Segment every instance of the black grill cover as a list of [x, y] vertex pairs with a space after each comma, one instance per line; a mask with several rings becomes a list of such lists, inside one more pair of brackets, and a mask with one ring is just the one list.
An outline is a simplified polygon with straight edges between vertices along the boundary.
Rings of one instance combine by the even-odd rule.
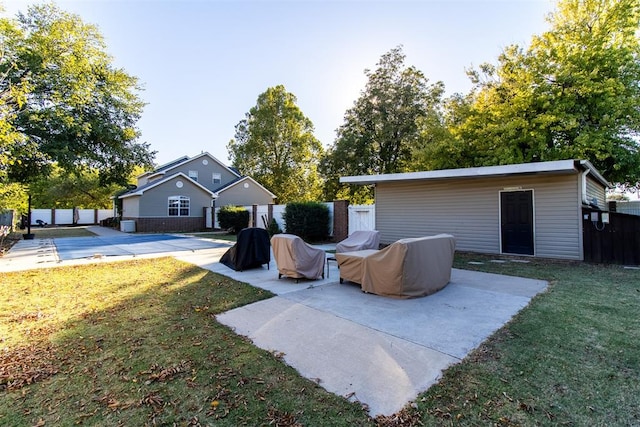
[[269, 264], [270, 260], [270, 241], [268, 232], [264, 229], [252, 227], [243, 229], [238, 233], [236, 244], [225, 253], [220, 260], [221, 263], [236, 271], [242, 271], [248, 269], [260, 267], [264, 264]]

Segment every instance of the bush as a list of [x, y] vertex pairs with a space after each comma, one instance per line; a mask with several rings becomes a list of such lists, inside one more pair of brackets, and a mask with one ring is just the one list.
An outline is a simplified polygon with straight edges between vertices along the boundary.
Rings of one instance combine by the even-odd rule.
[[325, 204], [314, 202], [294, 202], [286, 205], [284, 216], [287, 233], [297, 235], [306, 241], [320, 241], [327, 238], [329, 231], [329, 209]]
[[276, 234], [281, 234], [282, 230], [279, 226], [277, 222], [273, 217], [271, 221], [268, 226], [267, 230], [269, 234], [270, 238], [271, 237]]
[[103, 227], [114, 228], [118, 229], [119, 227], [120, 219], [117, 217], [110, 217], [104, 219], [100, 221], [100, 225]]
[[249, 213], [245, 208], [238, 206], [223, 206], [218, 213], [218, 221], [221, 228], [230, 232], [236, 234], [241, 230], [248, 227], [249, 223]]

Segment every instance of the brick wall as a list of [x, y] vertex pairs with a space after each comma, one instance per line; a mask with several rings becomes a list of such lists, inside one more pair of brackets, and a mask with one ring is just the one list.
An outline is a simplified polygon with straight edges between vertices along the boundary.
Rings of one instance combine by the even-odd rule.
[[136, 232], [189, 232], [202, 231], [205, 227], [205, 218], [201, 217], [173, 217], [151, 218], [123, 218], [123, 220], [135, 220], [136, 224]]
[[333, 215], [333, 242], [339, 242], [343, 240], [348, 237], [349, 225], [348, 210], [349, 202], [346, 200], [338, 200], [333, 202], [334, 206]]

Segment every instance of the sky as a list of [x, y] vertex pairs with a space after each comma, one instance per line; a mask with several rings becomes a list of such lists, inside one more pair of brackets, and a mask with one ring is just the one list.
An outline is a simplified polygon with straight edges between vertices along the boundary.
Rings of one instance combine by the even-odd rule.
[[[333, 1], [161, 0], [100, 0], [62, 1], [55, 2], [61, 9], [78, 15], [84, 22], [96, 25], [104, 37], [113, 65], [138, 78], [143, 88], [140, 96], [147, 104], [138, 126], [141, 133], [140, 141], [149, 143], [158, 166], [185, 155], [191, 157], [207, 151], [225, 164], [229, 164], [227, 144], [235, 135], [235, 126], [256, 103], [258, 96], [269, 88], [281, 84], [296, 96], [298, 108], [314, 123], [316, 136], [326, 148], [334, 143], [336, 129], [343, 123], [344, 115], [360, 95], [366, 84], [365, 69], [373, 70], [383, 54], [400, 45], [406, 55], [405, 64], [420, 69], [431, 82], [444, 81], [447, 95], [469, 92], [471, 85], [465, 71], [486, 62], [495, 63], [502, 50], [512, 44], [527, 46], [533, 35], [542, 33], [550, 27], [544, 18], [556, 7], [550, 0], [453, 0], [373, 1], [363, 0]], [[18, 11], [26, 11], [27, 5], [39, 2], [0, 0], [5, 8], [4, 16], [14, 17]]]

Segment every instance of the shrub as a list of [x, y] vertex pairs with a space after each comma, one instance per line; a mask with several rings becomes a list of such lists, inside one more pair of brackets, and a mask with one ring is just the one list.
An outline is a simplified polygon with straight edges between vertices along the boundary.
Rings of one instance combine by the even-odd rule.
[[248, 227], [249, 223], [249, 213], [245, 208], [238, 206], [223, 206], [218, 213], [218, 221], [221, 228], [235, 234], [244, 228]]
[[103, 227], [114, 228], [118, 229], [119, 227], [120, 219], [117, 217], [109, 217], [100, 221], [100, 225]]
[[269, 234], [270, 238], [271, 237], [276, 234], [281, 234], [282, 230], [279, 226], [275, 218], [272, 218], [268, 226], [267, 230]]
[[297, 235], [307, 241], [319, 241], [325, 239], [329, 233], [329, 210], [327, 206], [321, 203], [313, 202], [294, 202], [286, 205], [284, 216], [287, 233]]

